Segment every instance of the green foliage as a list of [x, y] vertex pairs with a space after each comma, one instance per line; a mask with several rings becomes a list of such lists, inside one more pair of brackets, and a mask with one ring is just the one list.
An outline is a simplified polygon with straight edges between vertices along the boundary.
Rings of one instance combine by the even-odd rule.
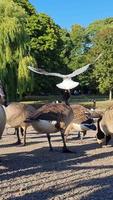
[[[29, 35], [30, 39], [29, 48], [30, 46], [30, 54], [36, 59], [37, 63], [38, 66], [42, 68], [42, 67], [46, 70], [50, 72], [61, 72], [61, 73], [65, 72], [64, 67], [65, 69], [65, 65], [61, 55], [62, 47], [63, 49], [64, 42], [62, 38], [62, 30], [59, 26], [55, 24], [53, 20], [48, 16], [45, 14], [41, 13], [39, 14], [38, 14], [30, 16], [28, 22], [27, 27], [27, 31]], [[55, 85], [57, 82], [57, 78], [51, 77], [49, 80], [49, 77], [44, 77], [44, 76], [40, 78], [40, 76], [35, 76], [35, 79], [38, 83], [36, 87], [35, 85], [34, 91], [41, 91], [39, 90], [48, 91], [55, 91], [54, 89]], [[53, 81], [51, 85], [50, 83], [50, 79]]]
[[32, 74], [30, 74], [30, 70], [28, 68], [29, 64], [30, 66], [32, 62], [33, 65], [36, 65], [36, 62], [34, 58], [30, 56], [28, 56], [24, 57], [19, 63], [18, 72], [18, 92], [20, 97], [22, 97], [24, 94], [29, 93], [33, 90], [34, 80]]
[[67, 71], [65, 73], [69, 71], [69, 68], [67, 66], [69, 65], [70, 61], [70, 56], [73, 44], [72, 45], [72, 41], [69, 33], [66, 29], [62, 29], [61, 32], [61, 37], [63, 44], [62, 42], [62, 47], [60, 55], [62, 60], [63, 60], [63, 62], [66, 67], [63, 69]]
[[35, 74], [28, 70], [27, 66], [31, 64], [42, 68], [50, 72], [59, 72], [63, 74], [66, 74], [91, 62], [96, 58], [99, 53], [103, 52], [103, 56], [94, 66], [90, 67], [88, 71], [79, 76], [75, 77], [75, 81], [80, 81], [80, 89], [83, 91], [98, 92], [98, 90], [103, 93], [107, 92], [113, 88], [113, 49], [113, 18], [109, 18], [96, 21], [91, 24], [86, 28], [76, 24], [73, 25], [70, 32], [64, 29], [62, 29], [47, 15], [43, 13], [37, 13], [34, 7], [30, 4], [28, 0], [0, 0], [0, 78], [5, 85], [10, 99], [16, 99], [16, 92], [21, 98], [24, 94], [33, 93], [38, 94], [42, 92], [47, 93], [54, 93], [58, 92], [56, 86], [59, 81], [58, 77], [47, 77]]
[[[30, 43], [31, 51], [37, 56], [41, 59], [40, 53], [45, 56], [50, 52], [52, 52], [58, 49], [59, 42], [60, 38], [60, 28], [56, 25], [55, 24], [52, 19], [48, 16], [40, 13], [40, 14], [33, 15], [29, 18], [27, 30], [29, 35], [31, 39]], [[39, 59], [38, 62], [40, 62]]]
[[108, 91], [113, 89], [113, 56], [113, 28], [109, 27], [109, 28], [102, 29], [101, 31], [97, 33], [96, 37], [94, 39], [94, 49], [96, 48], [98, 51], [103, 53], [102, 60], [101, 58], [95, 68], [94, 73], [95, 76], [97, 80], [98, 84], [98, 85], [100, 92], [104, 93]]
[[[15, 88], [13, 91], [14, 86], [16, 87], [16, 83], [14, 84], [15, 77], [15, 75], [17, 79], [17, 75], [16, 73], [19, 60], [21, 60], [24, 53], [27, 36], [25, 30], [26, 19], [26, 15], [23, 9], [12, 1], [13, 0], [3, 0], [5, 1], [0, 0], [0, 78], [4, 84], [6, 79], [7, 81], [7, 75], [12, 77], [10, 84], [12, 84], [12, 96], [11, 94], [12, 97], [14, 92], [14, 99], [15, 97], [15, 92], [17, 88]], [[7, 90], [10, 90], [9, 85], [7, 82]]]
[[24, 8], [26, 12], [29, 16], [35, 14], [36, 14], [35, 8], [30, 4], [28, 0], [13, 0], [13, 1], [23, 8]]
[[76, 69], [83, 65], [87, 62], [86, 54], [87, 52], [87, 35], [85, 33], [85, 28], [84, 28], [79, 25], [73, 25], [71, 31], [70, 30], [70, 35], [72, 43], [70, 55], [70, 60], [69, 67], [73, 69]]

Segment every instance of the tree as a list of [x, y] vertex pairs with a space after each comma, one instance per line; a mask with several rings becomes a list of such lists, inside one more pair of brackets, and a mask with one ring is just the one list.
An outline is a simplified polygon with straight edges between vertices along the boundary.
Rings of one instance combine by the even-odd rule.
[[113, 67], [112, 68], [113, 63], [112, 55], [113, 49], [113, 38], [112, 40], [113, 34], [112, 35], [113, 29], [113, 18], [107, 18], [103, 20], [98, 20], [94, 22], [87, 27], [86, 32], [89, 38], [89, 43], [90, 49], [89, 54], [90, 52], [91, 57], [93, 57], [99, 54], [99, 53], [103, 53], [102, 59], [99, 59], [98, 64], [97, 62], [93, 71], [93, 76], [92, 74], [93, 79], [95, 79], [98, 84], [98, 88], [101, 93], [105, 93], [109, 91], [109, 96], [110, 100], [112, 97], [113, 81], [112, 79]]
[[[37, 62], [37, 66], [38, 66], [45, 69], [46, 71], [53, 72], [63, 72], [65, 67], [65, 63], [64, 65], [61, 55], [61, 52], [63, 47], [62, 30], [59, 26], [55, 24], [53, 20], [48, 16], [46, 14], [40, 13], [38, 14], [37, 12], [37, 14], [30, 16], [28, 22], [27, 27], [27, 31], [29, 35], [30, 39], [29, 45], [30, 49], [30, 54], [35, 58]], [[43, 79], [42, 80], [42, 76], [34, 76], [37, 83], [38, 84], [34, 86], [34, 91], [37, 91], [38, 93], [42, 90], [48, 93], [48, 91], [54, 92], [56, 91], [56, 87], [57, 77], [43, 77]], [[52, 85], [51, 83], [52, 81]]]
[[26, 42], [28, 38], [25, 30], [26, 18], [26, 14], [24, 10], [19, 6], [11, 0], [3, 0], [5, 1], [0, 0], [0, 78], [4, 84], [7, 90], [7, 93], [9, 98], [14, 100], [16, 97], [17, 90], [18, 74], [18, 64], [24, 55]]
[[35, 59], [31, 56], [27, 56], [25, 57], [19, 62], [18, 73], [18, 90], [20, 98], [27, 93], [28, 95], [28, 93], [31, 94], [29, 93], [33, 90], [34, 82], [34, 78], [32, 74], [30, 74], [30, 72], [27, 66], [29, 66], [30, 63], [32, 63], [35, 67], [36, 63]]
[[113, 26], [112, 28], [110, 27], [111, 28], [106, 28], [99, 32], [98, 33], [95, 38], [94, 40], [95, 44], [95, 48], [99, 50], [98, 51], [103, 53], [102, 59], [100, 59], [100, 60], [96, 66], [94, 73], [95, 76], [99, 85], [98, 86], [101, 93], [104, 93], [109, 91], [109, 98], [111, 101], [113, 89]]
[[13, 0], [13, 1], [23, 8], [29, 16], [30, 16], [34, 14], [36, 14], [36, 10], [35, 9], [28, 0]]
[[[85, 31], [85, 28], [77, 24], [73, 25], [70, 32], [71, 44], [71, 49], [69, 58], [70, 62], [68, 64], [69, 68], [74, 70], [81, 67], [90, 62], [90, 58], [88, 54], [89, 49], [90, 49], [88, 45], [89, 41], [89, 39]], [[80, 86], [79, 84], [80, 89], [84, 92], [88, 92], [87, 91], [92, 82], [90, 78], [91, 72], [91, 70], [88, 71], [88, 72], [76, 77], [76, 80], [80, 82]]]

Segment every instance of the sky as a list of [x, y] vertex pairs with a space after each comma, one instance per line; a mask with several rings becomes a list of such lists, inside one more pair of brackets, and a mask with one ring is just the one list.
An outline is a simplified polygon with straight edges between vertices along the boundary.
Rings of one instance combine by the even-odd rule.
[[36, 9], [39, 13], [44, 13], [48, 15], [53, 19], [55, 23], [61, 26], [61, 28], [65, 28], [69, 30], [73, 24], [79, 24], [84, 27], [87, 27], [88, 25], [96, 20], [99, 20], [104, 19], [109, 17], [113, 17], [113, 0], [29, 0], [29, 1]]

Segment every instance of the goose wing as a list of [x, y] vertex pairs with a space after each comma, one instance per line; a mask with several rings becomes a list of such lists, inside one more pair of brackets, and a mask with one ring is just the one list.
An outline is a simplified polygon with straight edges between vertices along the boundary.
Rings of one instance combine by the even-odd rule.
[[47, 75], [52, 76], [56, 76], [62, 78], [63, 78], [65, 77], [66, 76], [59, 73], [51, 73], [47, 72], [44, 70], [37, 68], [39, 69], [33, 68], [35, 67], [28, 66], [29, 69], [34, 72], [40, 74], [45, 75], [49, 76]]
[[42, 119], [40, 120], [56, 121], [60, 121], [58, 120], [62, 121], [61, 116], [63, 117], [64, 116], [68, 113], [72, 112], [72, 109], [68, 106], [64, 104], [60, 103], [56, 104], [50, 103], [52, 104], [47, 104], [38, 109], [35, 113], [28, 118], [27, 118], [26, 122], [27, 120], [30, 121], [28, 120], [32, 121], [36, 121]]

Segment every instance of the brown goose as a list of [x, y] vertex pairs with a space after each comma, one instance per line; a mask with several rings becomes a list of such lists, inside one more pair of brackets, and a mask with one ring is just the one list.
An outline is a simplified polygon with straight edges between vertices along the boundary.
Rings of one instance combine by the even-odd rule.
[[[4, 104], [5, 100], [5, 95], [2, 85], [1, 80], [0, 82], [0, 105], [1, 103], [0, 108], [0, 139], [1, 139], [5, 128], [6, 122], [6, 115], [5, 111], [4, 106], [1, 105]], [[0, 161], [1, 163], [1, 159]]]
[[97, 142], [102, 145], [105, 144], [107, 145], [111, 138], [112, 136], [113, 138], [113, 106], [110, 106], [104, 113], [102, 117], [100, 117], [97, 124], [97, 129], [98, 127], [96, 136], [97, 138]]
[[50, 133], [54, 133], [60, 131], [63, 141], [63, 152], [68, 152], [68, 150], [66, 146], [66, 141], [68, 134], [72, 131], [79, 131], [84, 132], [90, 129], [96, 130], [96, 125], [95, 127], [94, 122], [90, 115], [85, 113], [85, 112], [87, 109], [82, 106], [78, 105], [72, 106], [72, 107], [62, 103], [56, 103], [58, 104], [52, 103], [43, 106], [36, 111], [33, 115], [26, 120], [27, 123], [30, 122], [36, 131], [47, 134], [50, 150], [52, 150], [52, 147], [50, 137]]
[[65, 104], [61, 103], [50, 103], [52, 104], [47, 104], [38, 109], [34, 114], [24, 121], [28, 123], [30, 122], [36, 131], [40, 132], [41, 133], [46, 133], [48, 139], [50, 150], [54, 149], [52, 147], [50, 136], [50, 133], [54, 133], [60, 131], [63, 142], [63, 152], [70, 152], [67, 148], [65, 140], [65, 132], [68, 126], [73, 119], [73, 111], [71, 107]]
[[15, 128], [18, 140], [17, 143], [20, 144], [21, 142], [19, 135], [19, 128], [22, 128], [23, 129], [24, 141], [24, 145], [26, 145], [26, 133], [28, 126], [32, 125], [29, 123], [25, 123], [24, 120], [32, 114], [33, 114], [36, 109], [33, 106], [18, 102], [14, 102], [12, 103], [11, 103], [5, 108], [7, 120], [7, 123], [10, 127]]
[[[87, 131], [90, 130], [96, 130], [96, 126], [94, 125], [94, 121], [92, 117], [92, 115], [89, 110], [90, 109], [88, 109], [81, 105], [71, 105], [72, 111], [73, 109], [74, 117], [72, 121], [68, 127], [68, 129], [67, 129], [65, 134], [67, 139], [68, 134], [72, 131], [77, 132], [78, 132], [78, 137], [80, 137], [80, 135], [82, 140], [84, 135], [85, 136]], [[82, 135], [80, 134], [81, 132], [82, 134]]]
[[5, 128], [6, 122], [6, 114], [3, 106], [1, 104], [0, 107], [0, 140], [2, 137], [2, 135]]
[[1, 80], [0, 82], [0, 139], [1, 139], [3, 132], [5, 128], [6, 122], [6, 116], [4, 108], [4, 106], [1, 106], [4, 104], [5, 100], [5, 95], [4, 91]]

